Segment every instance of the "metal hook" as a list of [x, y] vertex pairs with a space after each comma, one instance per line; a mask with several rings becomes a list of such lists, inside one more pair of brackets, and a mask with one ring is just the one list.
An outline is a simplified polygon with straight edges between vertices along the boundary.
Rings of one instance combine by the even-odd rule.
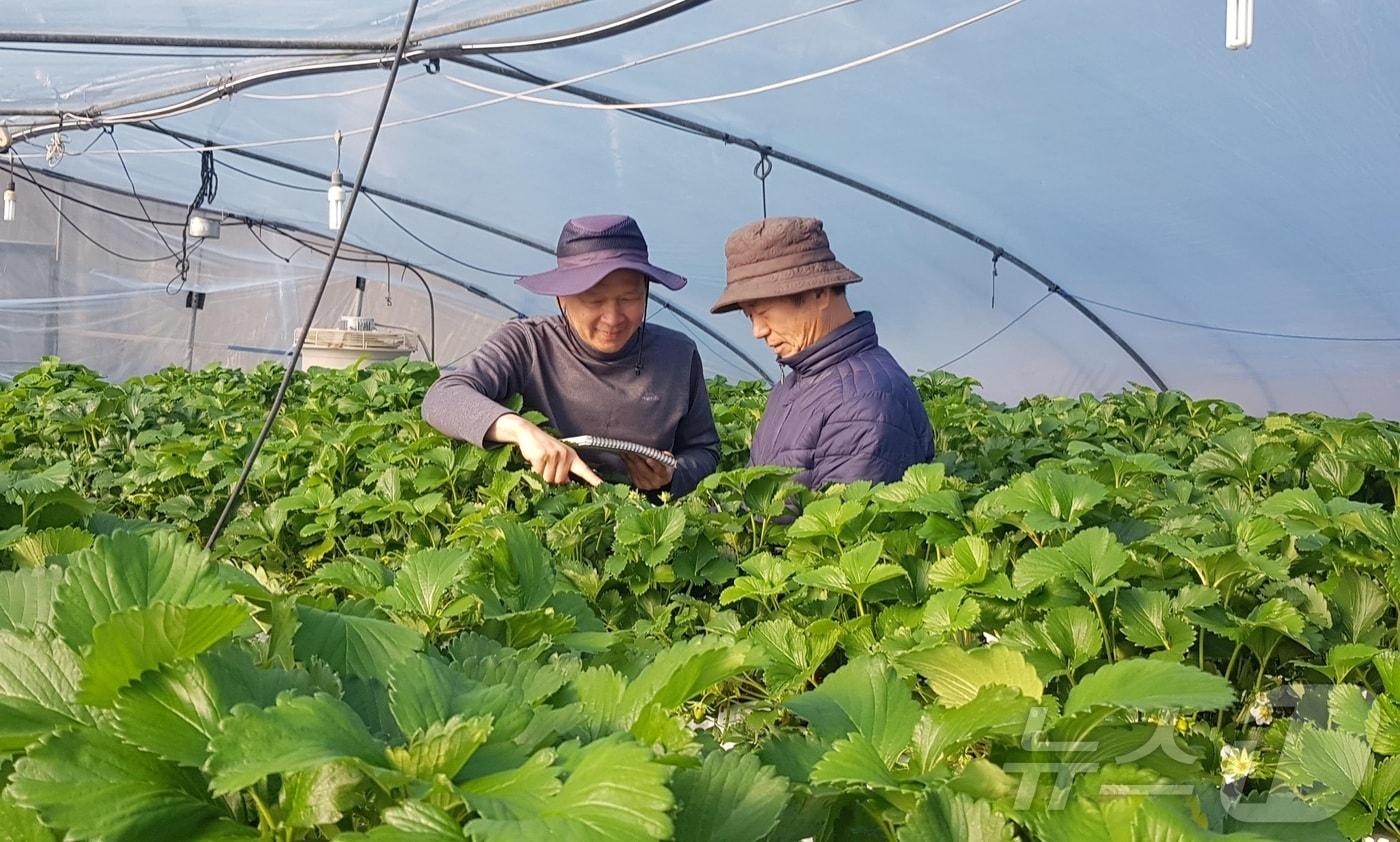
[[755, 165], [753, 171], [754, 176], [760, 181], [761, 188], [762, 210], [763, 218], [767, 218], [766, 180], [772, 172], [773, 165], [769, 155], [770, 149], [766, 147], [759, 147], [759, 160]]

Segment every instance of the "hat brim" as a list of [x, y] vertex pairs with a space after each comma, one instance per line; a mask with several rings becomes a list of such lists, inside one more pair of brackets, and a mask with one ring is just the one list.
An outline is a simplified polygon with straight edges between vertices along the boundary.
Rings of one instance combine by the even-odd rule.
[[623, 257], [606, 260], [584, 266], [558, 269], [519, 278], [515, 283], [530, 291], [541, 295], [562, 296], [579, 294], [593, 287], [611, 273], [620, 269], [630, 269], [639, 272], [650, 280], [661, 284], [671, 290], [680, 290], [687, 282], [684, 277], [652, 265], [644, 260]]
[[728, 284], [721, 295], [710, 309], [713, 314], [732, 312], [745, 302], [787, 296], [810, 290], [856, 283], [863, 281], [861, 276], [837, 261], [819, 264], [818, 271], [790, 270], [763, 277]]

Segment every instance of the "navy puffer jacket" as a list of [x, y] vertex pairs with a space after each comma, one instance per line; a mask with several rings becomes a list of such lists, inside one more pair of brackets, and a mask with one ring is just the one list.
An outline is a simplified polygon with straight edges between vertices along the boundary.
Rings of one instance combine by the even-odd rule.
[[880, 346], [870, 312], [859, 312], [856, 317], [795, 356], [782, 361], [792, 372], [772, 390], [763, 416], [755, 432], [749, 464], [800, 467], [796, 480], [814, 488], [833, 482], [849, 483], [859, 480], [886, 482], [898, 480], [911, 465], [933, 458], [932, 431], [926, 411], [910, 379], [888, 351]]

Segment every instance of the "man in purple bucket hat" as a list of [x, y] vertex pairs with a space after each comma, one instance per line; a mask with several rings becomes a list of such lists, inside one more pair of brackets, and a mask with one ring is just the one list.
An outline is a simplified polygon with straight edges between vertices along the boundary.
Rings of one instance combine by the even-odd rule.
[[719, 314], [740, 308], [751, 321], [754, 337], [766, 343], [790, 373], [772, 391], [753, 437], [749, 464], [799, 467], [796, 481], [815, 487], [834, 482], [886, 482], [899, 480], [910, 466], [933, 457], [932, 431], [928, 415], [907, 373], [879, 342], [871, 313], [853, 311], [846, 298], [846, 287], [863, 279], [836, 259], [819, 218], [783, 217], [760, 220], [735, 230], [726, 241], [727, 280], [725, 289], [710, 311]]
[[[531, 292], [555, 297], [561, 315], [512, 320], [503, 325], [455, 371], [442, 376], [424, 396], [423, 419], [447, 436], [483, 446], [490, 442], [515, 444], [532, 469], [550, 483], [565, 483], [574, 475], [596, 486], [605, 477], [651, 492], [687, 493], [716, 468], [720, 452], [700, 358], [694, 343], [682, 333], [646, 322], [649, 282], [677, 291], [687, 279], [651, 264], [642, 231], [630, 216], [610, 215], [573, 218], [566, 223], [558, 240], [556, 269], [518, 279], [517, 283]], [[522, 396], [524, 409], [541, 412], [564, 437], [588, 435], [642, 444], [673, 455], [676, 465], [628, 453], [587, 451], [587, 457], [499, 402], [516, 393]]]

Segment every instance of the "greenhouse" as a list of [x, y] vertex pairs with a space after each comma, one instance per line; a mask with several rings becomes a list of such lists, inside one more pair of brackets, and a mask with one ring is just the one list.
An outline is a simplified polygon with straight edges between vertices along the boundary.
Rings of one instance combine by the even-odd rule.
[[19, 840], [1005, 840], [1363, 840], [1400, 838], [1400, 226], [1400, 7], [1385, 3], [1093, 0], [389, 0], [219, 3], [10, 0], [0, 28], [0, 838]]

